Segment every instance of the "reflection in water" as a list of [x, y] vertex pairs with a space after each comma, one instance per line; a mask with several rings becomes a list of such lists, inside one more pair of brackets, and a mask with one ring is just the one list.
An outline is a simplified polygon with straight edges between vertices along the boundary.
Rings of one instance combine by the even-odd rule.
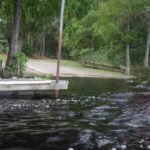
[[53, 100], [55, 99], [29, 100], [6, 99], [0, 100], [0, 149], [15, 150], [67, 150], [70, 148], [77, 150], [118, 150], [125, 149], [134, 150], [150, 149], [150, 103], [149, 98], [150, 94], [147, 89], [149, 88], [144, 81], [145, 90], [133, 82], [119, 80], [101, 79], [84, 79], [77, 78], [69, 80], [71, 85], [68, 91], [64, 92], [61, 99]]

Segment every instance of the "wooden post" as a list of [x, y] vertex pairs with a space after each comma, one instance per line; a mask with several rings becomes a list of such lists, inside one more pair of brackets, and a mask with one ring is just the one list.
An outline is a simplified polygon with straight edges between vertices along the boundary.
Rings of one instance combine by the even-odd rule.
[[59, 91], [59, 83], [60, 69], [60, 63], [61, 55], [62, 41], [63, 27], [63, 18], [64, 14], [65, 0], [62, 0], [61, 4], [61, 8], [60, 21], [59, 35], [58, 40], [58, 44], [57, 59], [57, 65], [56, 80], [56, 84], [55, 88], [56, 94], [56, 99], [58, 97]]

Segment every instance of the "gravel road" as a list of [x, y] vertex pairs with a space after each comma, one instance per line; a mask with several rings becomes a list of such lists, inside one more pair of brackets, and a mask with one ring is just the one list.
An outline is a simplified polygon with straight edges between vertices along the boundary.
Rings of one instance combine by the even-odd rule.
[[[100, 70], [96, 69], [87, 68], [83, 67], [79, 67], [67, 66], [61, 65], [60, 68], [60, 76], [78, 77], [91, 77], [108, 78], [130, 78], [130, 76], [125, 75], [121, 73], [117, 73], [113, 72]], [[29, 59], [27, 63], [27, 72], [41, 74], [50, 75], [55, 76], [56, 74], [56, 68], [57, 64], [53, 62], [50, 61], [50, 59]]]

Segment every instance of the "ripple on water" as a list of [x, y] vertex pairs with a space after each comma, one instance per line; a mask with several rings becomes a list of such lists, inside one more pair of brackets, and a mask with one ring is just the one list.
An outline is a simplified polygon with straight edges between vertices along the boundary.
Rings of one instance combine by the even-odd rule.
[[[150, 109], [149, 92], [140, 92], [136, 91], [138, 87], [130, 82], [130, 87], [134, 85], [134, 92], [127, 92], [129, 91], [122, 92], [119, 88], [124, 89], [124, 83], [122, 88], [120, 86], [115, 90], [110, 90], [109, 87], [112, 86], [112, 81], [110, 86], [105, 86], [109, 89], [100, 94], [96, 91], [98, 96], [95, 96], [92, 92], [91, 96], [83, 95], [79, 96], [73, 95], [68, 99], [43, 99], [38, 101], [34, 100], [9, 100], [5, 99], [0, 101], [0, 149], [4, 148], [7, 149], [10, 147], [20, 148], [22, 144], [27, 149], [29, 148], [24, 145], [31, 145], [33, 149], [41, 148], [39, 150], [54, 149], [71, 149], [86, 150], [99, 149], [118, 150], [126, 148], [130, 150], [137, 149], [149, 149], [150, 141], [150, 132], [149, 128], [150, 124]], [[144, 82], [140, 85], [148, 86]], [[99, 90], [103, 87], [101, 84]], [[10, 143], [9, 147], [7, 143]]]

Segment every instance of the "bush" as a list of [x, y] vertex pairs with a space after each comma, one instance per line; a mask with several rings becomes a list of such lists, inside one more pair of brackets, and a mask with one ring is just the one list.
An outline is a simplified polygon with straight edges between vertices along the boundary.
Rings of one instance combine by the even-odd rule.
[[82, 61], [89, 61], [105, 64], [111, 64], [117, 66], [122, 66], [123, 64], [122, 60], [122, 56], [120, 55], [115, 55], [110, 57], [110, 53], [112, 52], [105, 50], [100, 50], [94, 51], [92, 50], [87, 53], [81, 56], [80, 59]]
[[27, 58], [25, 54], [22, 52], [19, 53], [13, 56], [12, 60], [12, 64], [8, 66], [7, 65], [4, 71], [4, 77], [8, 78], [9, 77], [16, 76], [20, 76], [22, 77], [26, 67]]
[[33, 47], [32, 46], [28, 44], [24, 44], [22, 48], [22, 52], [27, 56], [32, 56], [32, 55], [34, 51]]

